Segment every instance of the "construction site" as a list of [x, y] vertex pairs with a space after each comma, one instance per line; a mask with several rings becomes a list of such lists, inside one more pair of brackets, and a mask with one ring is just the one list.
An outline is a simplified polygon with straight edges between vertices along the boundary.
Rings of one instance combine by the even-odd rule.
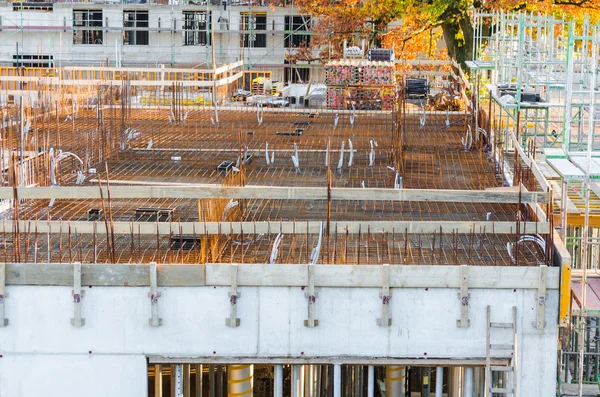
[[[0, 227], [0, 396], [74, 395], [166, 397], [192, 396], [395, 397], [596, 396], [600, 357], [600, 280], [598, 270], [597, 171], [595, 138], [600, 28], [586, 24], [582, 33], [570, 22], [534, 14], [475, 14], [474, 60], [468, 62], [469, 78], [456, 61], [367, 60], [364, 54], [325, 64], [318, 80], [299, 87], [278, 86], [270, 71], [253, 69], [242, 60], [224, 64], [213, 59], [211, 68], [199, 69], [106, 66], [0, 67], [1, 128]], [[489, 23], [498, 27], [493, 35], [484, 34]]]

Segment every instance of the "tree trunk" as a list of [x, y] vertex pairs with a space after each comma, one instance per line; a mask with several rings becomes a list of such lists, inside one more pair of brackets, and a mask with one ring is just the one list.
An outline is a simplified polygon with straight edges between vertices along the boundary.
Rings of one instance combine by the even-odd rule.
[[[442, 25], [443, 35], [448, 51], [450, 57], [454, 57], [459, 64], [464, 68], [466, 67], [465, 62], [473, 59], [473, 26], [467, 16], [460, 15], [455, 18], [448, 19], [447, 22]], [[462, 32], [463, 38], [460, 39], [456, 37]]]

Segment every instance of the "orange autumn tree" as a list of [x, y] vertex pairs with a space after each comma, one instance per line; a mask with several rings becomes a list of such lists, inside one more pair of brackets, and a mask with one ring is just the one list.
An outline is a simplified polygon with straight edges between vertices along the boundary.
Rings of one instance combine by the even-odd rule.
[[349, 46], [361, 46], [364, 39], [370, 46], [376, 45], [381, 46], [381, 34], [388, 24], [402, 15], [402, 2], [397, 0], [296, 0], [296, 4], [302, 12], [318, 18], [318, 22], [313, 27], [314, 34], [311, 38], [310, 45], [301, 46], [293, 50], [289, 55], [289, 59], [308, 61], [338, 59], [342, 56], [344, 39]]
[[[366, 40], [370, 46], [376, 45], [394, 48], [398, 57], [409, 59], [423, 56], [441, 58], [447, 54], [462, 63], [473, 58], [472, 45], [474, 31], [472, 20], [472, 11], [488, 12], [503, 10], [508, 12], [525, 11], [533, 11], [548, 14], [564, 15], [580, 22], [587, 13], [593, 22], [597, 21], [600, 10], [600, 0], [537, 0], [529, 2], [518, 0], [339, 0], [295, 0], [301, 11], [318, 18], [310, 44], [293, 51], [289, 56], [292, 60], [321, 61], [339, 58], [342, 54], [344, 39], [351, 45], [361, 45], [362, 40]], [[483, 26], [483, 34], [487, 35], [494, 30], [492, 25]], [[438, 42], [443, 39], [446, 49], [439, 49]]]
[[[438, 12], [436, 7], [429, 7], [425, 8], [421, 6], [417, 7], [414, 3], [407, 3], [405, 8], [403, 17], [393, 26], [388, 26], [386, 30], [380, 34], [382, 47], [394, 49], [397, 58], [409, 60], [418, 59], [449, 59], [447, 50], [441, 43], [444, 34], [437, 23], [430, 22], [438, 18]], [[428, 65], [429, 68], [433, 68], [433, 65]]]

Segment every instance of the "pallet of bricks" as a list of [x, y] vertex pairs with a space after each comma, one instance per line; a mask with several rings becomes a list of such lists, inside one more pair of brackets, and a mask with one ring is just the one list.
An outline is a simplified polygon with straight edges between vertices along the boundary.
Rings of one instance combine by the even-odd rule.
[[327, 87], [326, 94], [326, 103], [328, 108], [333, 109], [346, 109], [346, 100], [347, 98], [346, 93], [346, 89], [339, 87]]
[[390, 62], [382, 62], [378, 61], [374, 62], [369, 61], [365, 61], [361, 69], [361, 85], [384, 86], [394, 86], [394, 64]]
[[394, 103], [396, 96], [395, 92], [392, 86], [387, 88], [382, 89], [382, 109], [385, 110], [392, 110], [394, 106]]
[[345, 86], [358, 84], [360, 71], [359, 68], [359, 61], [351, 61], [343, 60], [341, 61], [332, 61], [325, 65], [325, 82], [327, 86]]
[[[347, 108], [346, 100], [350, 99], [358, 109], [381, 109], [388, 110], [392, 109], [395, 96], [394, 92], [395, 72], [394, 64], [390, 62], [355, 60], [343, 60], [341, 61], [333, 61], [325, 65], [325, 80], [327, 87], [327, 104], [328, 108], [341, 109]], [[376, 99], [374, 95], [372, 88], [377, 88], [382, 91]], [[345, 87], [352, 87], [349, 99], [346, 95]]]
[[347, 98], [346, 87], [356, 85], [359, 79], [359, 72], [358, 61], [343, 61], [333, 61], [326, 64], [324, 68], [325, 72], [325, 82], [327, 87], [326, 94], [326, 103], [328, 108], [335, 109], [345, 109], [347, 106], [346, 102]]
[[352, 103], [357, 110], [382, 110], [382, 103], [380, 91], [377, 87], [373, 88], [361, 87], [363, 88], [355, 88], [350, 91], [350, 103]]

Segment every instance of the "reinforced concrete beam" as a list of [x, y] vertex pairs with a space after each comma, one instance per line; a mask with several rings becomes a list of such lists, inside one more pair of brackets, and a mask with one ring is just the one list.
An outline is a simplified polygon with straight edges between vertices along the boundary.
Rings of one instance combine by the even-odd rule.
[[[328, 265], [318, 264], [313, 266], [314, 280], [314, 287], [381, 288], [381, 281], [385, 271], [390, 270], [389, 283], [390, 288], [452, 288], [459, 289], [461, 285], [461, 266], [411, 265], [406, 266], [402, 265], [389, 266], [381, 265], [350, 265], [336, 264]], [[157, 266], [156, 285], [173, 287], [182, 286], [216, 286], [231, 287], [231, 264], [184, 265], [174, 264], [162, 264]], [[245, 264], [238, 266], [237, 286], [270, 287], [268, 286], [300, 287], [309, 285], [309, 276], [308, 265], [292, 264]], [[469, 266], [469, 289], [524, 289], [539, 290], [539, 267], [501, 267]], [[150, 266], [146, 264], [82, 264], [82, 286], [117, 286], [150, 287]], [[73, 286], [73, 265], [68, 263], [59, 264], [6, 263], [6, 285], [40, 285]], [[559, 286], [559, 268], [554, 267], [547, 270], [546, 286], [547, 290], [557, 290]]]
[[[343, 358], [337, 357], [296, 357], [288, 356], [284, 357], [278, 356], [264, 357], [218, 356], [197, 357], [175, 356], [166, 356], [150, 355], [148, 358], [150, 364], [168, 364], [172, 363], [181, 364], [248, 364], [287, 365], [327, 365], [343, 362], [344, 365], [402, 365], [420, 367], [442, 366], [444, 367], [485, 366], [486, 362], [485, 357], [479, 357], [467, 359], [454, 359], [429, 357], [425, 360], [422, 358], [400, 358], [378, 357], [362, 357], [344, 356]], [[508, 365], [510, 360], [507, 358], [491, 358], [492, 365], [497, 366]]]
[[[174, 234], [195, 235], [266, 234], [273, 233], [294, 234], [318, 234], [321, 227], [322, 221], [278, 221], [238, 222], [130, 222], [116, 221], [111, 224], [115, 235], [169, 235]], [[371, 234], [386, 233], [411, 234], [436, 233], [448, 234], [452, 233], [465, 234], [515, 234], [517, 229], [517, 222], [463, 221], [331, 221], [332, 232], [356, 234], [360, 231], [363, 233], [368, 230]], [[37, 231], [37, 233], [65, 234], [69, 232], [76, 234], [92, 234], [104, 230], [104, 221], [64, 221], [20, 220], [19, 225], [19, 230]], [[527, 222], [520, 225], [520, 234], [550, 234], [550, 222]], [[1, 220], [2, 230], [13, 230], [14, 220]]]
[[[143, 198], [147, 199], [160, 198], [186, 198], [190, 199], [209, 198], [266, 199], [327, 200], [329, 190], [325, 187], [284, 187], [262, 186], [229, 187], [217, 186], [136, 186], [111, 186], [110, 191], [111, 200]], [[484, 190], [405, 189], [362, 188], [331, 188], [331, 200], [398, 201], [429, 202], [509, 203], [539, 203], [543, 204], [548, 203], [550, 193], [538, 192], [523, 192]], [[23, 187], [17, 188], [18, 199], [100, 199], [100, 188], [93, 186], [67, 186], [65, 187]], [[14, 192], [12, 187], [1, 187], [0, 192], [0, 198], [13, 198]], [[104, 186], [104, 198], [109, 193]]]

